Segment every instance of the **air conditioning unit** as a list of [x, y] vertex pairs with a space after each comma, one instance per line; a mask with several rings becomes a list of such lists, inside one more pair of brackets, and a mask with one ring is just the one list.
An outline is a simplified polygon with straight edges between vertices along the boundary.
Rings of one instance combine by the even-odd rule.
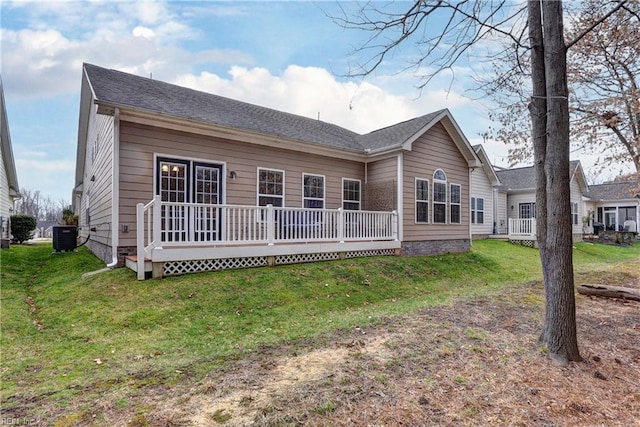
[[53, 248], [56, 252], [67, 251], [72, 251], [76, 249], [77, 245], [77, 226], [53, 226]]

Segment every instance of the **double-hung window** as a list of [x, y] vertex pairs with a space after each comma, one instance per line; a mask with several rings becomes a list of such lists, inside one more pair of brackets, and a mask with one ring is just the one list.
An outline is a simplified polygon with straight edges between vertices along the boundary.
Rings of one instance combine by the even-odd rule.
[[276, 207], [280, 207], [284, 206], [284, 171], [264, 168], [258, 168], [258, 178], [257, 192], [258, 206], [266, 206], [270, 204]]
[[484, 224], [484, 198], [479, 198], [471, 197], [471, 220], [472, 224]]
[[415, 219], [416, 223], [429, 223], [429, 181], [424, 179], [416, 178], [415, 181]]
[[342, 206], [344, 210], [360, 210], [361, 206], [361, 181], [352, 179], [343, 178], [342, 182], [343, 190], [343, 195]]
[[578, 203], [572, 203], [574, 202], [571, 203], [572, 207], [572, 221], [573, 225], [578, 225], [578, 219], [579, 221], [578, 215], [579, 217], [578, 208]]
[[447, 191], [446, 174], [441, 170], [439, 169], [434, 172], [433, 179], [433, 223], [446, 223], [446, 215]]
[[461, 186], [458, 184], [450, 184], [450, 223], [455, 224], [461, 224]]
[[325, 177], [321, 175], [303, 174], [303, 208], [323, 209], [325, 205]]

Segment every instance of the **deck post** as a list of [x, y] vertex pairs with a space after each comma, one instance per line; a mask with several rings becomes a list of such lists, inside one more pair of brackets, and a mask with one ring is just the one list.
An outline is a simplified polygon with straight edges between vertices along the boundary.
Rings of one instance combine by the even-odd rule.
[[145, 262], [144, 237], [145, 233], [144, 226], [144, 204], [139, 202], [136, 206], [136, 225], [137, 261], [136, 259], [137, 267], [137, 280], [145, 280]]
[[345, 218], [344, 220], [345, 213], [341, 206], [340, 208], [337, 209], [338, 213], [337, 234], [338, 241], [341, 243], [344, 243], [344, 236]]
[[154, 197], [153, 212], [153, 220], [152, 237], [153, 235], [152, 244], [154, 247], [161, 246], [161, 218], [162, 214], [161, 199], [161, 195], [157, 195]]
[[275, 221], [274, 208], [272, 204], [267, 204], [267, 241], [269, 246], [273, 246], [275, 241]]
[[392, 211], [392, 231], [394, 240], [397, 241], [399, 240], [399, 228], [398, 213], [396, 210]]

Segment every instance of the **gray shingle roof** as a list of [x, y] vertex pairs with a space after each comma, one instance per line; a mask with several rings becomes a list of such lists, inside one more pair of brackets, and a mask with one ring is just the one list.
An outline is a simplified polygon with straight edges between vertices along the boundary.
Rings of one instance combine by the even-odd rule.
[[[535, 173], [533, 166], [526, 167], [510, 169], [496, 170], [496, 174], [505, 189], [512, 190], [528, 190], [536, 188]], [[570, 176], [572, 176], [579, 164], [579, 161], [575, 160], [570, 162]]]
[[592, 200], [607, 201], [611, 201], [625, 199], [632, 199], [640, 196], [640, 182], [636, 181], [630, 181], [626, 182], [616, 182], [589, 186], [589, 192], [585, 195]]
[[444, 110], [439, 110], [432, 113], [402, 122], [391, 126], [376, 130], [367, 134], [359, 136], [355, 139], [364, 147], [373, 150], [390, 146], [389, 142], [394, 141], [397, 143], [401, 143], [409, 139], [428, 124]]
[[363, 135], [354, 132], [339, 126], [325, 122], [195, 90], [90, 64], [83, 65], [97, 101], [117, 106], [130, 107], [187, 119], [301, 141], [361, 152], [367, 149], [391, 147], [401, 144], [431, 121], [439, 112], [432, 113]]

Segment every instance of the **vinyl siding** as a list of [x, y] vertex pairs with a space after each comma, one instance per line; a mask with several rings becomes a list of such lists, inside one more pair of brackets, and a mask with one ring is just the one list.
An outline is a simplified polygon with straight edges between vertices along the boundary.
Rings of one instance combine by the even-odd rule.
[[1, 154], [0, 163], [0, 215], [1, 219], [0, 226], [1, 228], [0, 237], [4, 239], [9, 238], [8, 219], [12, 214], [8, 209], [13, 208], [13, 202], [9, 196], [9, 188], [7, 172], [5, 166], [4, 157], [5, 153], [1, 151], [1, 143], [0, 145], [0, 156]]
[[572, 221], [572, 233], [576, 235], [582, 234], [583, 228], [582, 217], [586, 215], [583, 204], [582, 197], [582, 189], [577, 179], [574, 174], [574, 176], [570, 183], [570, 193], [571, 203], [577, 203], [578, 209], [578, 219], [577, 224], [573, 224], [573, 218]]
[[508, 233], [508, 227], [507, 204], [507, 196], [506, 192], [502, 191], [495, 191], [496, 202], [495, 200], [496, 206], [495, 210], [496, 220], [496, 228], [498, 234], [504, 234]]
[[[281, 170], [285, 171], [285, 205], [291, 207], [302, 207], [302, 173], [325, 175], [325, 207], [334, 209], [342, 206], [342, 178], [357, 179], [364, 183], [364, 163], [337, 159], [273, 148], [259, 146], [233, 141], [125, 122], [123, 121], [120, 128], [120, 224], [128, 224], [130, 233], [120, 233], [120, 246], [135, 246], [135, 209], [137, 203], [148, 203], [154, 196], [154, 154], [164, 157], [173, 157], [221, 164], [225, 166], [226, 177], [223, 182], [223, 199], [226, 204], [255, 206], [257, 202], [257, 167]], [[230, 170], [237, 174], [235, 179], [228, 178]]]
[[[79, 213], [79, 224], [81, 228], [80, 235], [85, 238], [91, 232], [91, 239], [110, 247], [114, 231], [112, 227], [112, 179], [114, 136], [114, 117], [97, 113], [97, 107], [94, 106], [90, 115], [85, 158], [86, 160], [83, 182], [84, 187]], [[96, 231], [89, 231], [94, 227]], [[90, 218], [86, 217], [88, 212]]]
[[477, 235], [488, 235], [493, 233], [493, 224], [494, 220], [493, 215], [493, 208], [494, 204], [493, 199], [493, 187], [491, 183], [483, 169], [479, 168], [474, 170], [471, 174], [471, 197], [480, 198], [484, 198], [484, 219], [483, 224], [471, 224], [472, 234]]
[[[404, 241], [446, 240], [459, 239], [469, 239], [470, 235], [469, 198], [469, 171], [466, 160], [459, 151], [442, 124], [438, 123], [413, 143], [411, 151], [404, 153], [403, 183], [403, 191], [404, 195], [403, 206]], [[451, 184], [459, 184], [461, 188], [461, 224], [432, 224], [433, 206], [433, 174], [436, 169], [442, 169], [447, 176], [447, 195]], [[430, 224], [415, 223], [415, 177], [429, 179], [430, 197]], [[449, 219], [449, 208], [447, 204], [447, 222]]]
[[519, 216], [519, 204], [524, 203], [535, 203], [536, 198], [535, 195], [535, 191], [528, 193], [512, 194], [507, 196], [507, 217], [510, 219], [517, 219]]
[[367, 164], [367, 178], [365, 196], [365, 210], [384, 210], [388, 211], [397, 209], [397, 172], [398, 164], [397, 155], [389, 158], [378, 160]]

